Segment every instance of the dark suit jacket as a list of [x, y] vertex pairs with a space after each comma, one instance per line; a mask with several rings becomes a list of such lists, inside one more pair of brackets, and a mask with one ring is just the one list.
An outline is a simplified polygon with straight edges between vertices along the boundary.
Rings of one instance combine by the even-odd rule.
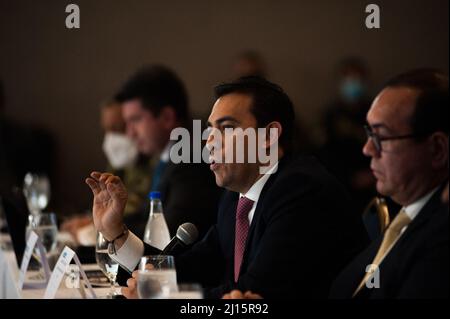
[[[178, 226], [186, 222], [190, 222], [197, 226], [200, 236], [204, 236], [210, 227], [216, 223], [217, 210], [222, 190], [215, 183], [214, 175], [206, 164], [188, 164], [184, 163], [176, 164], [169, 162], [166, 167], [160, 179], [159, 187], [165, 217], [171, 236], [175, 236]], [[140, 213], [129, 216], [125, 221], [129, 227], [138, 237], [142, 238], [149, 215], [149, 200]]]
[[[437, 191], [411, 223], [395, 245], [379, 266], [380, 287], [370, 289], [364, 286], [355, 297], [372, 299], [387, 298], [427, 298], [448, 297], [449, 293], [449, 217], [448, 206], [443, 205], [440, 198], [441, 192]], [[364, 275], [366, 266], [372, 262], [382, 241], [382, 235], [350, 263], [336, 279], [330, 293], [331, 298], [351, 298]]]
[[[288, 158], [280, 159], [278, 171], [269, 178], [260, 195], [250, 228], [239, 279], [236, 284], [233, 279], [235, 222], [235, 214], [239, 194], [232, 192], [225, 192], [219, 209], [217, 224], [211, 228], [203, 239], [188, 250], [175, 256], [178, 282], [197, 282], [206, 287], [205, 294], [206, 298], [219, 298], [234, 288], [253, 291], [261, 294], [266, 298], [327, 297], [332, 280], [348, 261], [358, 253], [368, 241], [359, 215], [354, 214], [350, 206], [348, 197], [342, 186], [314, 159], [301, 157], [296, 159]], [[158, 251], [146, 245], [146, 254], [154, 254]]]

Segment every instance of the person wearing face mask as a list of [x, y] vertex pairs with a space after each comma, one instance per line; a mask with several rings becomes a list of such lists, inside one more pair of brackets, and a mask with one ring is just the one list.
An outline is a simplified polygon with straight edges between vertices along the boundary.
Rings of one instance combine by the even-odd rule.
[[128, 137], [124, 133], [108, 132], [105, 135], [102, 147], [109, 164], [113, 170], [119, 170], [124, 169], [128, 167], [132, 167], [136, 162], [138, 155], [138, 151], [134, 142]]
[[[135, 142], [131, 138], [126, 135], [126, 127], [121, 110], [121, 105], [112, 99], [101, 106], [101, 118], [100, 122], [104, 135], [102, 149], [107, 160], [106, 170], [122, 178], [125, 184], [130, 189], [129, 198], [126, 206], [124, 212], [126, 219], [133, 219], [133, 215], [138, 214], [144, 206], [146, 202], [146, 196], [151, 184], [151, 174], [153, 165], [149, 157], [139, 152]], [[63, 223], [62, 229], [72, 234], [77, 242], [85, 246], [89, 246], [95, 243], [95, 230], [92, 223], [92, 218], [90, 216], [77, 216], [70, 219]]]
[[365, 133], [362, 127], [364, 123], [366, 114], [370, 106], [370, 99], [368, 85], [369, 72], [365, 62], [357, 57], [347, 57], [340, 62], [337, 72], [337, 96], [326, 108], [323, 118], [323, 125], [325, 133], [325, 142], [316, 154], [323, 163], [346, 187], [354, 197], [357, 211], [361, 213], [374, 195], [374, 179], [368, 167], [368, 161], [363, 155], [360, 150], [365, 140]]
[[150, 187], [152, 178], [152, 169], [154, 165], [149, 156], [145, 155], [139, 151], [135, 141], [126, 134], [126, 125], [122, 115], [121, 104], [115, 101], [104, 103], [101, 113], [101, 125], [105, 133], [102, 148], [108, 162], [107, 170], [123, 178], [125, 184], [131, 188], [131, 193], [125, 209], [125, 215], [132, 215], [142, 208], [146, 200], [146, 196]]

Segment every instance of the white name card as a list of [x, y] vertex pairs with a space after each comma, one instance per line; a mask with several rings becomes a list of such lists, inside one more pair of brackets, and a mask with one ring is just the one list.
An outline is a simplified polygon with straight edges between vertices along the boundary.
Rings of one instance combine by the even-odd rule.
[[[46, 254], [41, 240], [37, 234], [33, 231], [31, 231], [28, 238], [22, 260], [19, 275], [18, 284], [18, 288], [20, 292], [24, 285], [25, 277], [32, 255], [36, 245], [37, 245], [38, 251], [40, 258], [41, 263], [43, 267], [45, 275], [45, 284], [47, 284], [50, 277], [50, 270]], [[28, 286], [34, 286], [38, 287], [43, 283], [35, 283], [31, 284], [28, 284]]]
[[[87, 285], [90, 292], [91, 292], [92, 298], [96, 299], [96, 295], [87, 277], [77, 256], [73, 250], [69, 247], [65, 246], [54, 268], [46, 289], [44, 296], [44, 299], [54, 299], [56, 295], [58, 289], [62, 281], [68, 267], [70, 267], [70, 263], [73, 258], [83, 278]], [[71, 284], [71, 287], [67, 288], [79, 288]], [[81, 290], [83, 294], [83, 286]]]

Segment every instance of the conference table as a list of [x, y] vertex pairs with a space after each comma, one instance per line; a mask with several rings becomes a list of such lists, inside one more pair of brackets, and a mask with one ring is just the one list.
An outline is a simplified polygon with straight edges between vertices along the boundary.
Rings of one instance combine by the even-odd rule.
[[[12, 291], [11, 285], [15, 285], [18, 281], [19, 275], [19, 269], [17, 265], [16, 257], [14, 251], [11, 246], [8, 236], [0, 235], [1, 260], [0, 261], [0, 277], [6, 279], [2, 281], [5, 287], [0, 287], [0, 289]], [[19, 296], [15, 296], [15, 293], [9, 295], [9, 298], [36, 299], [40, 299], [44, 298], [46, 287], [38, 284], [42, 282], [42, 276], [38, 270], [28, 270], [26, 273], [24, 286], [22, 290], [18, 292]], [[87, 288], [82, 278], [80, 278], [79, 288], [70, 288], [65, 285], [63, 280], [56, 293], [55, 299], [92, 299], [93, 297]], [[110, 284], [106, 282], [91, 286], [97, 298], [107, 298], [110, 291]], [[100, 267], [96, 264], [83, 264], [82, 267], [85, 272], [94, 271], [100, 271]], [[120, 286], [115, 286], [115, 294], [120, 296], [121, 292]]]
[[[32, 270], [29, 268], [26, 273], [23, 287], [21, 291], [17, 290], [20, 272], [16, 259], [16, 257], [8, 236], [0, 235], [0, 299], [4, 298], [13, 299], [43, 299], [47, 288], [44, 282], [44, 274], [42, 269], [38, 270]], [[77, 280], [78, 284], [75, 288], [68, 284], [71, 279], [66, 272], [58, 287], [54, 299], [111, 299], [111, 289], [110, 284], [106, 277], [101, 272], [100, 267], [96, 264], [82, 264], [81, 267], [87, 275], [95, 295], [94, 297], [85, 283], [82, 275], [78, 272]], [[203, 299], [200, 286], [189, 284], [181, 284], [176, 291], [171, 291], [164, 299]], [[116, 284], [114, 288], [114, 298], [121, 298], [121, 287]]]
[[[58, 289], [54, 299], [93, 299], [93, 297], [90, 293], [85, 285], [83, 285], [83, 281], [84, 280], [80, 279], [80, 288], [68, 288], [64, 283], [64, 279], [63, 281]], [[39, 288], [35, 288], [23, 287], [21, 294], [22, 299], [40, 299], [44, 298], [46, 287]], [[102, 299], [107, 298], [108, 294], [110, 291], [110, 287], [109, 282], [101, 286], [97, 286], [93, 285], [93, 289], [96, 296], [96, 298], [100, 298]], [[27, 282], [33, 282], [33, 278], [38, 277], [38, 271], [27, 271]], [[82, 268], [86, 271], [91, 270], [100, 270], [97, 264], [84, 264]], [[115, 295], [121, 295], [121, 288], [117, 285], [115, 288]]]

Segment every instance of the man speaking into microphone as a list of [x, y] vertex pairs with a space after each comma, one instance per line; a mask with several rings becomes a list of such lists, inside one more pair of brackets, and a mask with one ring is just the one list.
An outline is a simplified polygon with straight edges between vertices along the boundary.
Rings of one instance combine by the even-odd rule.
[[[313, 158], [292, 155], [292, 136], [295, 116], [293, 106], [289, 98], [280, 87], [259, 77], [246, 77], [230, 83], [220, 85], [215, 88], [216, 100], [208, 120], [211, 131], [207, 143], [210, 153], [211, 169], [214, 173], [217, 185], [226, 189], [219, 207], [217, 222], [200, 241], [180, 252], [174, 252], [178, 282], [199, 282], [205, 289], [205, 298], [220, 298], [226, 293], [234, 289], [257, 292], [267, 298], [326, 298], [333, 279], [342, 268], [367, 243], [360, 216], [353, 212], [349, 198], [341, 185]], [[160, 254], [159, 250], [145, 244], [125, 227], [123, 220], [123, 212], [127, 199], [127, 192], [119, 178], [110, 174], [94, 172], [86, 181], [94, 193], [93, 212], [95, 227], [112, 243], [111, 256], [130, 272], [135, 269], [143, 255]], [[244, 144], [245, 154], [265, 152], [276, 144], [276, 161], [261, 174], [261, 161], [251, 161], [247, 156], [243, 162], [224, 160], [240, 143]], [[255, 145], [239, 139], [237, 134], [215, 134], [238, 129], [259, 129], [266, 131], [265, 139]], [[126, 297], [136, 297], [136, 280], [128, 279], [128, 287], [122, 290]], [[268, 133], [275, 128], [275, 136]]]

